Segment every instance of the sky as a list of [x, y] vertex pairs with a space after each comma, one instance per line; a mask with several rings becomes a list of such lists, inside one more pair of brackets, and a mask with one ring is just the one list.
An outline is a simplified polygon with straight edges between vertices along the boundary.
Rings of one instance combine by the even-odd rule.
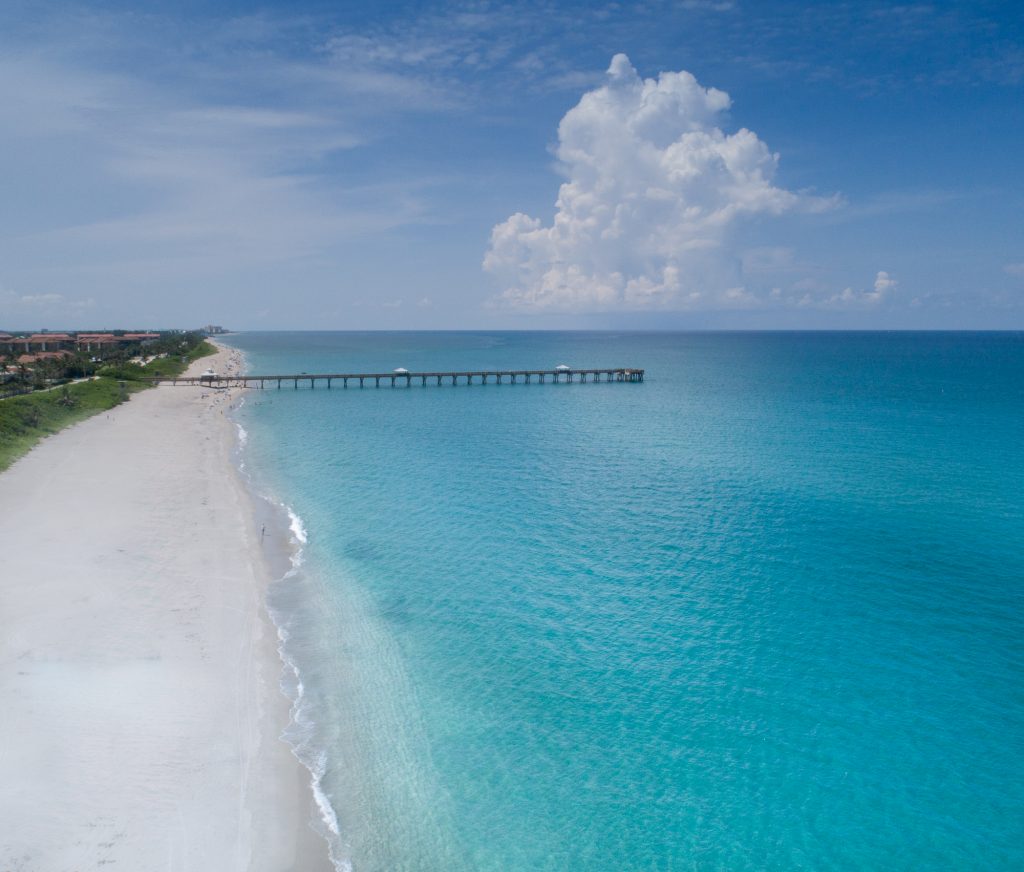
[[0, 329], [167, 328], [216, 323], [239, 329], [1024, 329], [1024, 4], [1017, 2], [831, 3], [683, 0], [630, 3], [398, 3], [294, 2], [62, 3], [7, 1], [0, 5]]

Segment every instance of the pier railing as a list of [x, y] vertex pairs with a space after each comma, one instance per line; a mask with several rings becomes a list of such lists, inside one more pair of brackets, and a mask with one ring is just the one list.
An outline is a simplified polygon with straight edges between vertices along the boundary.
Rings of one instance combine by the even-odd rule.
[[147, 377], [140, 380], [155, 384], [208, 386], [216, 388], [239, 387], [266, 389], [268, 385], [280, 389], [284, 386], [298, 389], [300, 384], [315, 388], [320, 381], [329, 389], [339, 382], [344, 389], [353, 386], [366, 387], [428, 385], [488, 384], [546, 382], [558, 383], [587, 382], [643, 382], [645, 370], [641, 368], [586, 368], [588, 369], [433, 371], [370, 373], [295, 374], [277, 375], [209, 375], [166, 377]]

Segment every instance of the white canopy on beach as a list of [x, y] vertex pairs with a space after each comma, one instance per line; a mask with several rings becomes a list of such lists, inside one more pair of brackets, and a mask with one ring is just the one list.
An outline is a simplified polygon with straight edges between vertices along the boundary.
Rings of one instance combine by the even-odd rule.
[[565, 364], [560, 364], [554, 368], [558, 371], [571, 371], [571, 367]]
[[395, 370], [392, 371], [397, 374], [405, 374], [409, 373], [409, 370], [405, 368], [401, 367], [393, 369]]

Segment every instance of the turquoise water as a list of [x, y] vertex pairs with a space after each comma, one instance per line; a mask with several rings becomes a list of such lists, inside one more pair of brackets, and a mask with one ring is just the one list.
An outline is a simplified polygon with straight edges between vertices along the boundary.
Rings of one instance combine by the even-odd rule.
[[308, 532], [301, 569], [276, 587], [271, 601], [303, 686], [294, 741], [319, 776], [339, 833], [332, 838], [338, 866], [367, 870], [1024, 869], [1024, 342], [1023, 334], [279, 334], [234, 335], [252, 371], [352, 371], [608, 365], [646, 367], [645, 383], [253, 391], [239, 416], [249, 435], [244, 457], [259, 486], [293, 508]]

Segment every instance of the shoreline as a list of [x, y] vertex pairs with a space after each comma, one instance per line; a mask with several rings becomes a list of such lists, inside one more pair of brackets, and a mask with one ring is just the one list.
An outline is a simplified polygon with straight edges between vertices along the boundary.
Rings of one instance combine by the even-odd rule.
[[[290, 702], [281, 689], [284, 666], [265, 597], [275, 577], [261, 540], [256, 507], [234, 459], [238, 437], [228, 410], [240, 392], [175, 387], [139, 392], [124, 404], [52, 435], [0, 474], [0, 549], [5, 567], [0, 602], [5, 622], [0, 658], [0, 868], [45, 870], [122, 864], [123, 868], [298, 870], [332, 870], [325, 841], [310, 825], [318, 818], [307, 771], [281, 736], [290, 724]], [[218, 354], [192, 366], [224, 370], [241, 352], [220, 344]]]
[[[337, 816], [323, 788], [322, 751], [310, 742], [310, 724], [302, 717], [307, 714], [303, 678], [298, 661], [289, 649], [290, 630], [285, 617], [275, 599], [290, 596], [293, 586], [302, 584], [305, 578], [302, 569], [307, 532], [302, 519], [268, 481], [262, 480], [249, 464], [245, 453], [248, 435], [237, 414], [246, 400], [245, 389], [233, 390], [231, 396], [240, 395], [239, 401], [229, 404], [230, 419], [236, 436], [232, 454], [236, 477], [247, 499], [254, 531], [258, 529], [267, 584], [264, 589], [264, 610], [276, 638], [276, 653], [283, 667], [280, 690], [288, 705], [287, 727], [279, 735], [280, 740], [287, 746], [307, 777], [307, 791], [312, 799], [311, 828], [319, 837], [330, 861], [330, 869], [351, 869], [349, 862], [335, 853], [342, 851], [342, 841]], [[236, 353], [235, 372], [246, 370], [245, 355], [240, 349], [211, 340], [216, 345]]]

